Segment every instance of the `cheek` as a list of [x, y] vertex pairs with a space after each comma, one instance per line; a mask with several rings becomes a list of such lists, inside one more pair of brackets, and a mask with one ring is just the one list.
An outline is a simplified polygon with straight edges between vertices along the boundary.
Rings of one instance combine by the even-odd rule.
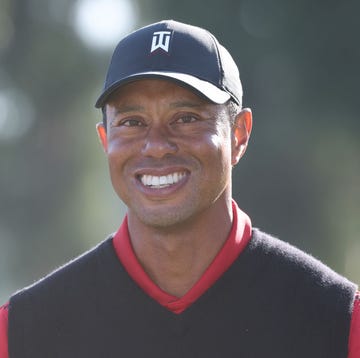
[[128, 159], [129, 155], [127, 148], [116, 141], [110, 141], [108, 145], [107, 158], [111, 177], [113, 184], [117, 184], [114, 181], [119, 179], [123, 173], [125, 165]]
[[119, 158], [112, 153], [108, 153], [108, 164], [111, 182], [116, 192], [120, 189], [122, 185], [118, 182], [120, 182], [122, 169], [121, 168], [121, 163], [119, 162]]
[[109, 136], [108, 145], [108, 151], [107, 151], [109, 163], [113, 165], [121, 165], [129, 159], [133, 154], [136, 148], [136, 141], [122, 138], [119, 135], [118, 137], [114, 136], [113, 137]]
[[220, 148], [222, 146], [223, 138], [222, 136], [216, 133], [215, 133], [211, 135], [210, 135], [207, 141], [213, 148]]
[[211, 127], [204, 130], [198, 132], [194, 137], [194, 142], [199, 145], [199, 150], [203, 146], [208, 148], [208, 149], [213, 151], [217, 151], [221, 150], [228, 141], [230, 137], [230, 133], [226, 127], [220, 123], [212, 124]]
[[110, 177], [113, 189], [119, 198], [128, 206], [129, 199], [129, 195], [131, 191], [128, 187], [132, 184], [129, 181], [130, 175], [126, 175], [126, 170], [127, 166], [126, 165], [127, 161], [123, 154], [125, 154], [121, 151], [113, 148], [109, 148], [107, 160], [108, 160], [108, 164]]
[[229, 138], [221, 134], [212, 134], [205, 137], [198, 141], [197, 148], [197, 152], [201, 153], [203, 161], [210, 171], [214, 172], [219, 175], [223, 175], [230, 171], [232, 158], [231, 157], [231, 142]]

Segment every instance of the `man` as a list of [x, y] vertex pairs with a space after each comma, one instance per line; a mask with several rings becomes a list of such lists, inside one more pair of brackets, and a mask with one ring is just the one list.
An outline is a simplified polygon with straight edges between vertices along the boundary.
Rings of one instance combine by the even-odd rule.
[[251, 110], [242, 107], [242, 90], [237, 67], [227, 51], [207, 30], [173, 21], [163, 21], [143, 28], [125, 37], [116, 48], [110, 64], [103, 91], [95, 105], [103, 110], [103, 123], [98, 124], [97, 131], [107, 156], [113, 188], [129, 209], [119, 230], [97, 247], [30, 287], [16, 293], [2, 309], [1, 331], [2, 357], [38, 357], [265, 357], [360, 357], [360, 304], [356, 286], [306, 254], [252, 227], [249, 217], [238, 208], [231, 195], [231, 171], [246, 151], [252, 126]]

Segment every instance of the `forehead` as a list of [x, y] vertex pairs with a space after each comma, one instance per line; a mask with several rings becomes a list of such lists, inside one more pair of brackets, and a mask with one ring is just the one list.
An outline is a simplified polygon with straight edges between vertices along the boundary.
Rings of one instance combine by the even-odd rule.
[[137, 102], [144, 100], [159, 101], [180, 101], [184, 100], [191, 101], [201, 104], [214, 104], [191, 88], [171, 80], [161, 79], [141, 79], [123, 85], [112, 93], [107, 102], [108, 105], [117, 105], [122, 103]]

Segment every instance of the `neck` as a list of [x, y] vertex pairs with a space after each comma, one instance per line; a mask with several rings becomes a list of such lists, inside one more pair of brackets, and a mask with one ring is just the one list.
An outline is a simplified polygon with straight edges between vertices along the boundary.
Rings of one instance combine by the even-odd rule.
[[213, 206], [202, 213], [195, 219], [190, 222], [180, 223], [173, 227], [167, 228], [152, 227], [139, 222], [138, 218], [129, 211], [128, 215], [128, 222], [131, 241], [134, 251], [140, 263], [151, 279], [164, 291], [175, 296], [180, 297], [184, 295], [199, 279], [220, 250], [226, 240], [231, 229], [233, 217], [231, 199], [226, 202], [222, 201], [216, 202]]

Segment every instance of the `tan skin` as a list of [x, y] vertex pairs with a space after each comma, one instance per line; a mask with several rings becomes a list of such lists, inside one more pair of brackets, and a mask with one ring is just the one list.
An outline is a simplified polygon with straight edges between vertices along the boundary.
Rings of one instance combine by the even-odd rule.
[[[183, 296], [199, 279], [224, 244], [232, 225], [231, 188], [231, 176], [232, 166], [236, 165], [245, 151], [251, 131], [252, 118], [250, 109], [243, 109], [236, 118], [234, 126], [230, 125], [228, 111], [226, 105], [219, 105], [208, 102], [190, 90], [169, 81], [156, 79], [144, 79], [124, 85], [111, 97], [106, 106], [108, 129], [99, 122], [97, 129], [100, 140], [107, 155], [113, 187], [128, 208], [128, 225], [131, 242], [135, 253], [139, 261], [152, 280], [163, 290], [178, 297]], [[178, 176], [175, 183], [158, 186], [146, 185], [146, 178], [174, 177]]]

